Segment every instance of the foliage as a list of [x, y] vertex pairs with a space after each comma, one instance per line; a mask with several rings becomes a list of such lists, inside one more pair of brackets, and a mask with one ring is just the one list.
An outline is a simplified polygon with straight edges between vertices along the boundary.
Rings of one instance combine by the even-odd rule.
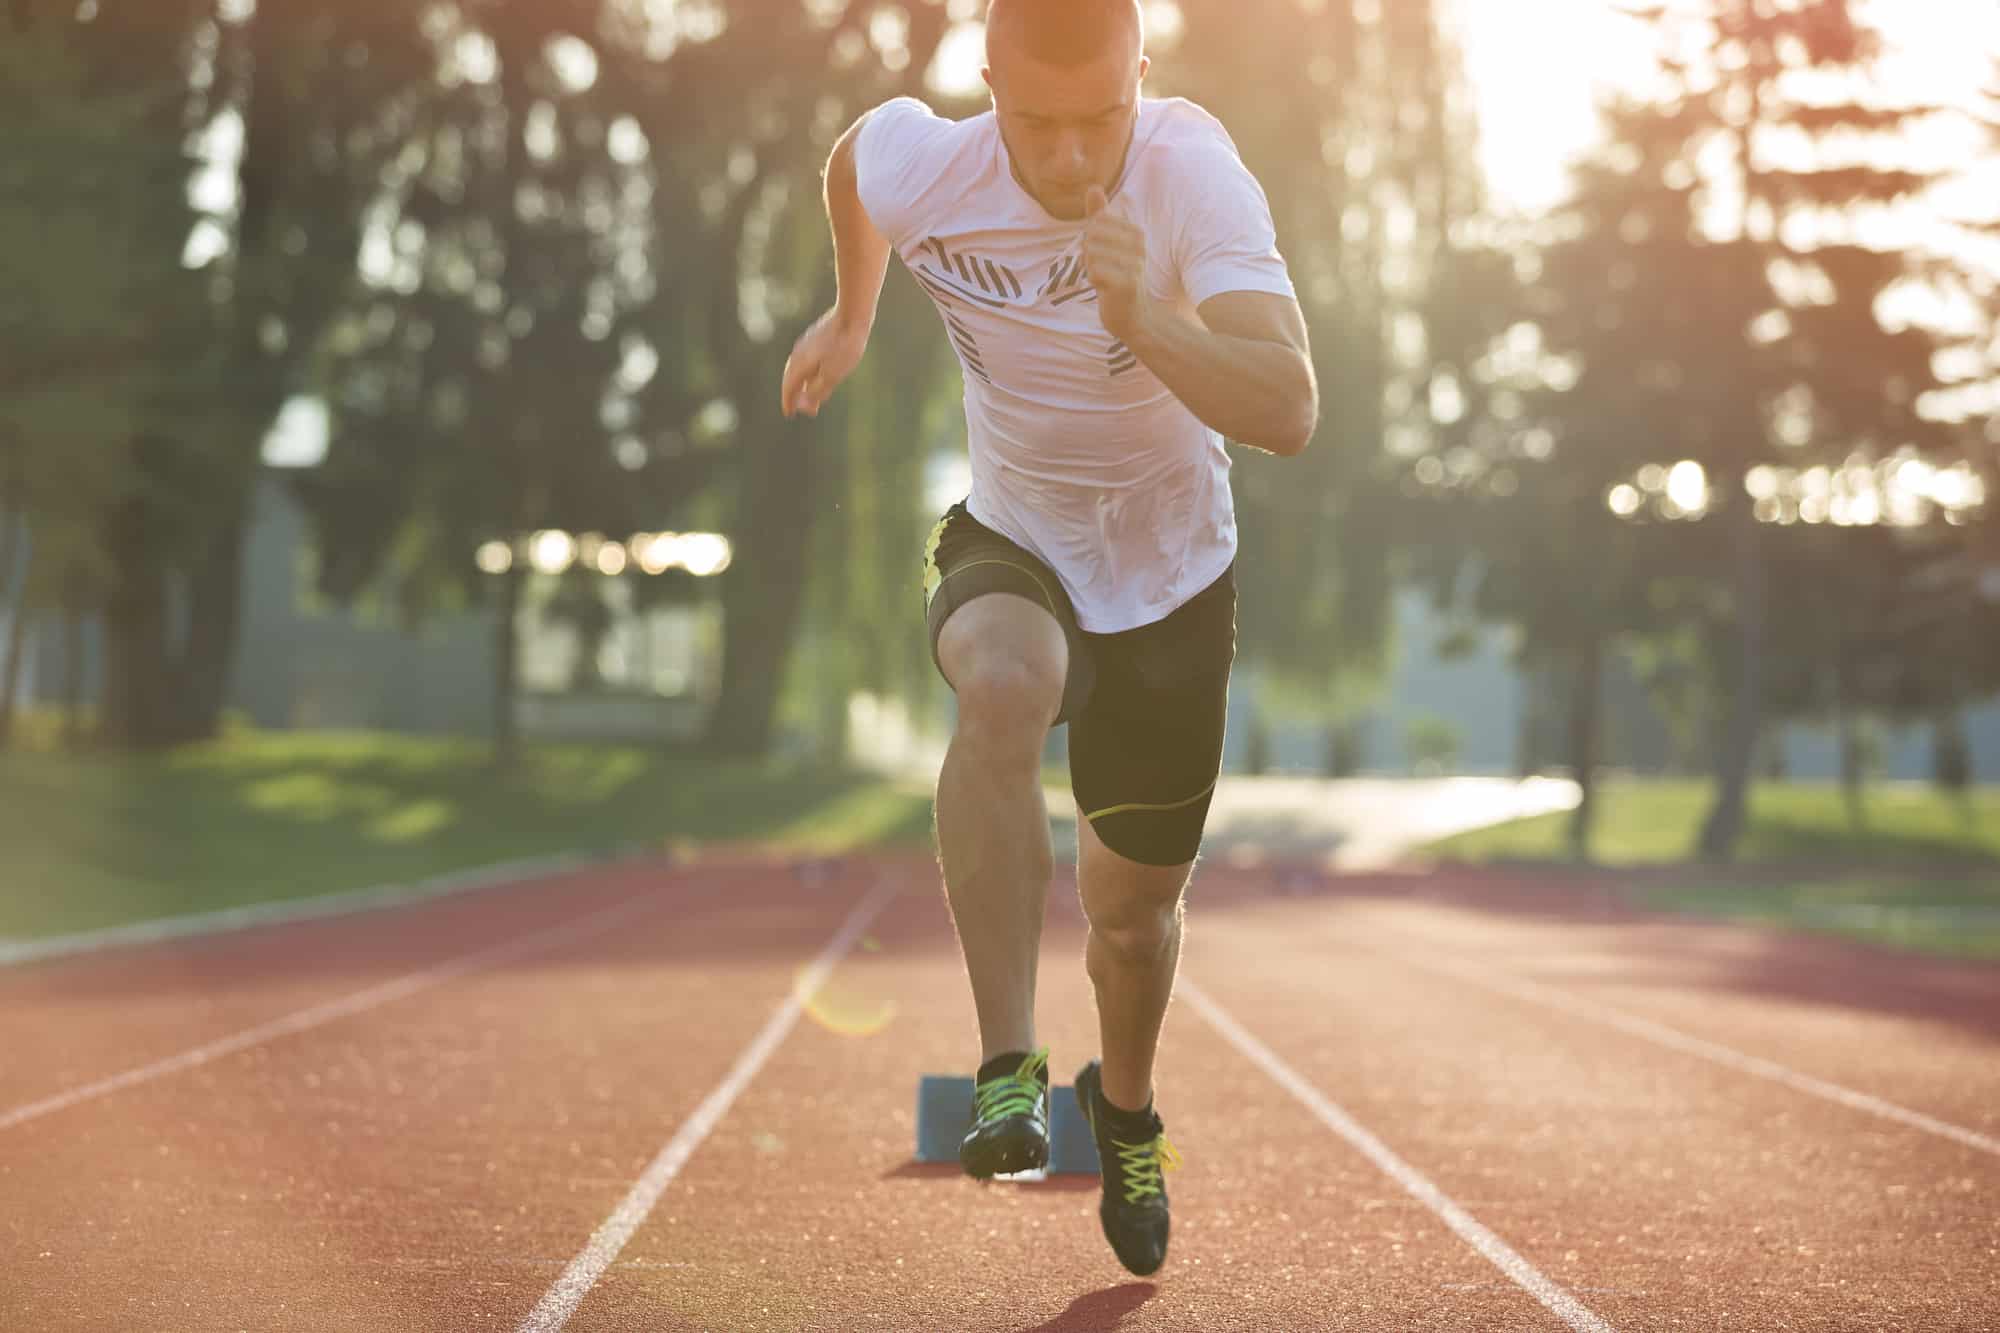
[[239, 732], [165, 755], [0, 755], [0, 884], [36, 888], [0, 894], [0, 937], [57, 933], [272, 900], [395, 884], [527, 857], [644, 849], [663, 854], [674, 844], [756, 840], [803, 853], [922, 842], [928, 829], [929, 794], [855, 774], [760, 760], [726, 763], [619, 746], [538, 746], [525, 749], [516, 772], [496, 780], [483, 744], [367, 734]]

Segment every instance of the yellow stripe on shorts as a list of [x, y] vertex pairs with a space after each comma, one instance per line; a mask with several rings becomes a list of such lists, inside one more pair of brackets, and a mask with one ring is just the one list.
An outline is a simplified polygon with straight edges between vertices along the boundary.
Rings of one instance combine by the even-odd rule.
[[1093, 823], [1102, 818], [1124, 813], [1141, 812], [1153, 812], [1162, 813], [1183, 809], [1199, 802], [1210, 795], [1215, 788], [1217, 782], [1213, 781], [1208, 786], [1194, 796], [1182, 801], [1165, 804], [1129, 803], [1114, 806], [1095, 812], [1086, 814], [1085, 818]]

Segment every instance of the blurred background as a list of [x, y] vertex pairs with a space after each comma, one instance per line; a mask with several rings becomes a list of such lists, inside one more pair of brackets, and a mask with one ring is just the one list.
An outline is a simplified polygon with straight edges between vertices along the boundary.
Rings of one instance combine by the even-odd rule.
[[[925, 780], [951, 720], [921, 632], [920, 551], [937, 513], [965, 491], [959, 373], [934, 315], [898, 266], [865, 364], [817, 420], [781, 418], [778, 374], [796, 332], [831, 301], [833, 272], [817, 177], [834, 139], [866, 107], [909, 93], [956, 117], [982, 111], [980, 3], [870, 0], [6, 0], [0, 12], [0, 737], [0, 859], [14, 892], [0, 932], [30, 933], [578, 844], [670, 837], [923, 838]], [[1628, 861], [1799, 853], [1992, 866], [1999, 853], [2000, 675], [2000, 10], [1962, 0], [1187, 0], [1149, 4], [1150, 94], [1190, 96], [1220, 116], [1267, 190], [1312, 332], [1325, 419], [1300, 460], [1235, 451], [1243, 594], [1227, 770], [1239, 777], [1557, 776], [1562, 810], [1486, 850]]]

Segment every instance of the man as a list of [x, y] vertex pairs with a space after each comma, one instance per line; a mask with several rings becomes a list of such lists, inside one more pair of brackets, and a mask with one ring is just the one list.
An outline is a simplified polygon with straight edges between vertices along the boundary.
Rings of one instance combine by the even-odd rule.
[[892, 248], [934, 299], [962, 363], [973, 488], [940, 522], [925, 557], [927, 620], [935, 663], [957, 694], [959, 720], [938, 780], [935, 821], [946, 890], [971, 982], [982, 1042], [973, 1125], [960, 1150], [965, 1171], [980, 1178], [1046, 1165], [1049, 1052], [1036, 1046], [1033, 1014], [1038, 947], [1053, 859], [1039, 766], [1047, 730], [1066, 722], [1080, 840], [1078, 874], [1103, 1050], [1075, 1079], [1103, 1164], [1103, 1230], [1124, 1266], [1144, 1276], [1164, 1262], [1170, 1219], [1162, 1168], [1176, 1163], [1153, 1103], [1153, 1061], [1181, 950], [1183, 898], [1220, 767], [1234, 636], [1236, 538], [1224, 437], [1280, 455], [1300, 453], [1314, 431], [1318, 398], [1304, 328], [1263, 194], [1220, 124], [1189, 101], [1141, 97], [1143, 27], [1137, 0], [992, 0], [986, 33], [991, 112], [953, 123], [906, 97], [868, 112], [835, 145], [825, 180], [838, 277], [836, 304], [799, 339], [782, 377], [785, 412], [814, 414], [863, 356]]

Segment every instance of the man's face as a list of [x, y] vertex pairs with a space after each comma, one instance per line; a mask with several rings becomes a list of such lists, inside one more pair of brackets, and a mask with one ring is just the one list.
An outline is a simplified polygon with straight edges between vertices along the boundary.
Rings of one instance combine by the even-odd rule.
[[1015, 172], [1025, 186], [1051, 216], [1071, 221], [1084, 217], [1086, 191], [1093, 183], [1109, 191], [1117, 177], [1136, 122], [1140, 82], [1149, 66], [1135, 39], [1128, 45], [1122, 43], [1086, 65], [1066, 69], [1039, 63], [1018, 50], [1002, 49], [992, 52], [993, 65], [982, 71], [993, 93], [996, 112]]

